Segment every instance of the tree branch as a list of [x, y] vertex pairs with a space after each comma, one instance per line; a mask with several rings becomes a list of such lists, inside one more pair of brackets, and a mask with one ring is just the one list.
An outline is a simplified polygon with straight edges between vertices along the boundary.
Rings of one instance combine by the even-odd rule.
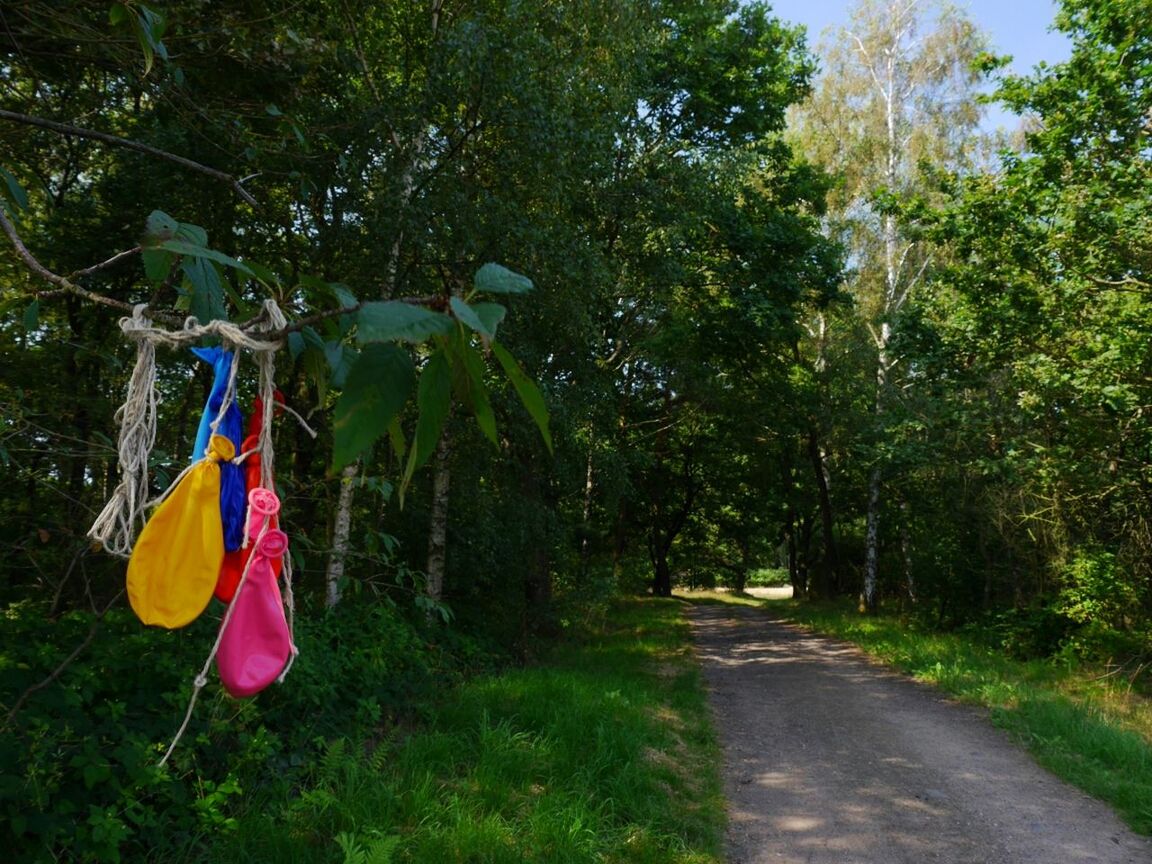
[[243, 188], [238, 180], [231, 175], [178, 155], [128, 139], [105, 133], [45, 119], [0, 109], [0, 118], [27, 125], [50, 130], [64, 135], [86, 138], [129, 149], [172, 162], [186, 168], [199, 172], [228, 184], [247, 203], [256, 209], [259, 205], [255, 198]]
[[1139, 289], [1147, 289], [1152, 288], [1152, 284], [1131, 276], [1125, 276], [1118, 280], [1107, 279], [1088, 274], [1085, 274], [1087, 279], [1097, 285], [1103, 287], [1132, 290], [1127, 286], [1132, 286]]
[[[17, 255], [31, 271], [46, 281], [57, 286], [60, 290], [34, 292], [37, 299], [48, 299], [68, 294], [78, 296], [91, 302], [117, 309], [129, 313], [133, 311], [132, 304], [102, 295], [84, 288], [76, 284], [68, 277], [59, 275], [45, 267], [26, 247], [3, 208], [0, 206], [0, 228], [8, 237], [12, 243]], [[101, 263], [75, 272], [71, 277], [87, 275], [109, 267], [140, 251], [138, 246], [133, 249], [124, 251]], [[158, 320], [166, 319], [170, 322], [178, 320], [169, 316], [158, 316]]]
[[[52, 299], [63, 296], [72, 295], [131, 314], [135, 308], [134, 304], [97, 293], [76, 284], [72, 279], [97, 273], [141, 252], [142, 247], [138, 246], [118, 253], [107, 260], [64, 276], [51, 271], [40, 262], [26, 246], [2, 207], [0, 207], [0, 228], [9, 238], [18, 256], [28, 269], [49, 283], [59, 287], [55, 290], [33, 292], [35, 299]], [[360, 311], [368, 300], [355, 305], [326, 311], [296, 320], [281, 330], [266, 334], [271, 339], [279, 338], [325, 320], [347, 314], [354, 314]], [[448, 300], [443, 294], [395, 298], [399, 302], [443, 310], [447, 308]], [[185, 317], [150, 309], [148, 314], [153, 320], [172, 325], [183, 325]], [[248, 330], [264, 320], [262, 314], [240, 324], [241, 329]]]

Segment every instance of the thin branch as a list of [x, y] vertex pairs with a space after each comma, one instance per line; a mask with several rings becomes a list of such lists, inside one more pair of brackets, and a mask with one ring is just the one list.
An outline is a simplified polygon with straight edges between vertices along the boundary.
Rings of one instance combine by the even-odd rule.
[[1118, 280], [1112, 280], [1087, 274], [1087, 278], [1095, 284], [1103, 287], [1118, 288], [1124, 288], [1127, 286], [1133, 286], [1137, 288], [1147, 289], [1152, 288], [1152, 283], [1147, 282], [1130, 276], [1125, 276]]
[[[72, 282], [70, 278], [56, 273], [47, 268], [29, 251], [2, 207], [0, 207], [0, 228], [8, 237], [12, 243], [17, 255], [31, 271], [48, 282], [57, 286], [59, 290], [34, 292], [36, 299], [53, 299], [60, 296], [74, 295], [94, 303], [110, 307], [131, 314], [134, 309], [133, 305], [89, 290]], [[71, 276], [84, 275], [104, 269], [138, 252], [139, 246], [116, 255], [104, 262], [75, 272]], [[183, 319], [161, 313], [151, 316], [156, 320], [160, 320], [166, 323], [182, 323]]]
[[[380, 302], [378, 301], [364, 301], [354, 305], [325, 311], [303, 318], [297, 319], [281, 330], [265, 334], [266, 338], [273, 340], [281, 338], [289, 333], [301, 331], [305, 327], [342, 315], [358, 313], [368, 302]], [[447, 307], [447, 297], [440, 295], [429, 295], [395, 298], [395, 302], [399, 302], [417, 306], [421, 306], [443, 310]], [[240, 324], [241, 329], [246, 330], [263, 319], [261, 315]]]
[[66, 278], [71, 279], [79, 277], [88, 276], [100, 271], [114, 266], [118, 263], [142, 252], [142, 246], [135, 246], [133, 248], [120, 252], [103, 262], [73, 272]]
[[231, 175], [178, 155], [134, 141], [110, 134], [10, 111], [0, 109], [0, 118], [23, 124], [46, 129], [66, 135], [95, 140], [143, 153], [158, 158], [166, 160], [214, 178], [228, 184], [246, 203], [255, 208], [260, 207], [256, 199], [241, 186], [239, 181]]
[[[24, 243], [4, 210], [0, 206], [0, 227], [10, 240], [18, 256], [31, 271], [59, 289], [33, 292], [36, 299], [52, 299], [63, 296], [72, 295], [128, 313], [133, 313], [135, 308], [133, 304], [91, 291], [70, 281], [73, 277], [88, 275], [108, 268], [140, 252], [139, 246], [124, 251], [100, 263], [74, 272], [66, 277], [49, 270], [31, 252]], [[326, 311], [296, 320], [282, 330], [266, 334], [268, 338], [275, 339], [328, 319], [360, 311], [368, 300], [354, 305]], [[441, 295], [396, 298], [397, 302], [445, 310], [447, 306], [447, 298]], [[153, 320], [169, 324], [182, 325], [185, 319], [179, 316], [149, 309], [149, 315]], [[241, 329], [248, 330], [265, 320], [263, 313], [239, 325]]]

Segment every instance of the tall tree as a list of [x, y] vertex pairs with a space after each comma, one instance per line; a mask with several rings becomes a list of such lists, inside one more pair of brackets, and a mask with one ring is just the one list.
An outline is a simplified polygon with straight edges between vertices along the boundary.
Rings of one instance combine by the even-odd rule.
[[875, 442], [867, 483], [863, 606], [872, 611], [876, 607], [882, 506], [886, 463], [884, 440], [898, 391], [894, 377], [901, 358], [892, 349], [900, 321], [931, 260], [927, 250], [901, 229], [893, 204], [909, 200], [923, 189], [922, 162], [955, 168], [969, 163], [980, 110], [976, 96], [981, 74], [975, 63], [986, 52], [986, 41], [963, 12], [951, 5], [910, 0], [863, 0], [852, 8], [849, 23], [821, 43], [822, 73], [812, 96], [797, 112], [797, 140], [804, 153], [836, 175], [839, 181], [830, 197], [829, 233], [846, 246], [851, 273], [848, 288], [874, 351], [872, 406]]
[[929, 374], [948, 385], [940, 393], [941, 429], [955, 444], [955, 462], [981, 481], [972, 500], [976, 536], [966, 542], [994, 549], [981, 582], [985, 601], [1041, 602], [1062, 620], [1083, 628], [1077, 639], [1088, 651], [1121, 652], [1146, 644], [1152, 589], [1150, 513], [1147, 492], [1151, 470], [1146, 407], [1152, 402], [1147, 339], [1152, 330], [1148, 228], [1152, 225], [1150, 139], [1152, 40], [1144, 24], [1148, 3], [1066, 0], [1055, 22], [1074, 45], [1068, 61], [1003, 81], [998, 96], [1031, 119], [1022, 152], [1007, 155], [1000, 172], [951, 179], [948, 202], [929, 220], [935, 240], [955, 257], [933, 285]]

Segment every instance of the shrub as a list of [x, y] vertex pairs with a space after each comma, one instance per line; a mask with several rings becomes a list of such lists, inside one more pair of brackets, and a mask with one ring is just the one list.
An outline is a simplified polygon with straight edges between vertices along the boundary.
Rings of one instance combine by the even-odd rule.
[[[291, 787], [329, 737], [370, 738], [410, 709], [412, 702], [461, 669], [455, 652], [471, 656], [474, 664], [489, 656], [460, 636], [430, 642], [419, 623], [407, 621], [394, 608], [382, 602], [346, 602], [339, 609], [298, 615], [295, 637], [302, 652], [286, 682], [244, 702], [230, 699], [213, 679], [203, 692], [187, 732], [165, 768], [157, 764], [183, 715], [192, 680], [214, 639], [221, 611], [216, 606], [186, 630], [172, 632], [143, 628], [128, 610], [112, 610], [97, 627], [89, 645], [56, 679], [30, 693], [0, 735], [0, 843], [13, 864], [64, 859], [107, 862], [165, 857], [165, 852], [196, 847], [211, 834], [233, 830], [235, 814], [252, 794], [272, 785]], [[0, 637], [0, 699], [9, 713], [29, 688], [45, 680], [97, 624], [90, 613], [72, 613], [50, 622], [43, 607], [26, 601], [8, 608]]]

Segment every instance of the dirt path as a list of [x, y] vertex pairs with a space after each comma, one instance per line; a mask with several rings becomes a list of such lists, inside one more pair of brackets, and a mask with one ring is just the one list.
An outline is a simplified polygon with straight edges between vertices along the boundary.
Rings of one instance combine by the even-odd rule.
[[731, 606], [694, 606], [689, 613], [724, 750], [730, 821], [728, 848], [730, 864], [894, 864], [932, 862], [960, 864], [1150, 864], [1152, 844], [1128, 831], [1107, 807], [1051, 776], [976, 710], [948, 702], [939, 693], [866, 662], [854, 648], [772, 621], [762, 609]]

